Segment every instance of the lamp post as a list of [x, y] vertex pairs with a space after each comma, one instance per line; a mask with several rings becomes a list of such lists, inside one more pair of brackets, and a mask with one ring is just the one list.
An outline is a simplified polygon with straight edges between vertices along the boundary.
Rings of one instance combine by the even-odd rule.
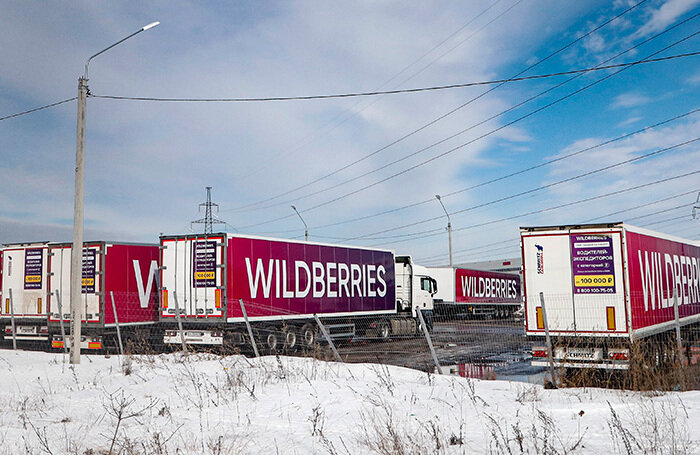
[[295, 212], [301, 220], [305, 227], [305, 241], [308, 241], [309, 234], [307, 225], [303, 218], [301, 216], [297, 209], [294, 205], [291, 205], [291, 207]]
[[81, 323], [83, 316], [83, 309], [81, 304], [82, 284], [82, 262], [84, 207], [84, 169], [86, 114], [86, 99], [88, 95], [88, 66], [92, 59], [132, 37], [158, 25], [160, 22], [153, 22], [91, 56], [86, 62], [84, 75], [78, 79], [78, 99], [76, 145], [75, 189], [74, 198], [74, 208], [73, 241], [71, 255], [71, 270], [70, 285], [71, 331], [72, 339], [70, 357], [70, 364], [80, 364], [80, 356]]
[[435, 195], [436, 199], [438, 200], [444, 211], [447, 217], [448, 221], [447, 228], [448, 232], [449, 246], [449, 258], [450, 265], [451, 269], [453, 266], [452, 243], [452, 230], [450, 217], [441, 199], [440, 195]]

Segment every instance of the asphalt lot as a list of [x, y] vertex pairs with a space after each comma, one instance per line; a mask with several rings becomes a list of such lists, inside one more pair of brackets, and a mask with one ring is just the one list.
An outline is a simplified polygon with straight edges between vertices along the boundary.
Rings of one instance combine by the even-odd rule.
[[[454, 372], [473, 377], [494, 377], [531, 376], [540, 374], [541, 369], [531, 367], [529, 363], [530, 346], [525, 338], [525, 333], [522, 319], [456, 319], [435, 321], [431, 338], [440, 365], [444, 367], [453, 367]], [[391, 339], [387, 341], [367, 340], [357, 340], [337, 347], [339, 352], [344, 361], [349, 363], [372, 362], [402, 366], [427, 371], [434, 371], [435, 366], [425, 337], [416, 335]]]

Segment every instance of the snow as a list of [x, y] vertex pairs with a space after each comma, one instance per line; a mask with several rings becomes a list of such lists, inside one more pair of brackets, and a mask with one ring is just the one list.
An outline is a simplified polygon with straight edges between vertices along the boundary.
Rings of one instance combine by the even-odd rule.
[[72, 368], [63, 354], [1, 351], [0, 362], [0, 454], [104, 454], [111, 453], [136, 454], [296, 454], [435, 453], [456, 454], [547, 453], [602, 454], [617, 453], [700, 454], [697, 425], [700, 420], [700, 392], [645, 393], [587, 388], [545, 390], [542, 386], [504, 381], [484, 381], [451, 376], [439, 376], [399, 367], [365, 364], [335, 364], [308, 358], [269, 357], [251, 359], [240, 356], [188, 355], [178, 354], [124, 357], [83, 356], [81, 364]]

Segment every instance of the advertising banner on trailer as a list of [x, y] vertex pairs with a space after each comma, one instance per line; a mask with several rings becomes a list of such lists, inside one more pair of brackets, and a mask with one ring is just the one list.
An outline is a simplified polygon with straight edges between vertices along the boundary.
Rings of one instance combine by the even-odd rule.
[[574, 234], [570, 235], [573, 285], [574, 294], [615, 294], [613, 239], [611, 235], [603, 234]]
[[672, 322], [675, 318], [674, 307], [674, 292], [677, 300], [679, 316], [681, 320], [700, 316], [700, 246], [670, 240], [628, 230], [626, 236], [631, 297], [632, 329], [636, 331]]
[[456, 303], [485, 303], [521, 304], [520, 277], [517, 275], [457, 268], [455, 271], [455, 284], [457, 292], [455, 297]]
[[320, 314], [344, 314], [394, 312], [396, 307], [395, 292], [394, 254], [389, 251], [376, 250], [234, 236], [228, 239], [228, 282], [229, 319], [242, 317], [240, 306], [231, 303], [243, 298], [249, 317], [271, 317]]

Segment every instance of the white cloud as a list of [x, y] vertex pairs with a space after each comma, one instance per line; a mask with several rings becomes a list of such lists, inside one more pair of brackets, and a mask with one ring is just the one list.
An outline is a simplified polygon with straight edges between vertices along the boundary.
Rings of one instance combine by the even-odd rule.
[[660, 31], [669, 25], [677, 19], [700, 3], [700, 0], [667, 0], [659, 7], [650, 11], [648, 21], [641, 26], [637, 32], [637, 36], [646, 36], [656, 32]]
[[612, 101], [610, 105], [610, 109], [630, 108], [639, 106], [650, 102], [652, 100], [646, 96], [639, 93], [631, 92], [623, 93], [615, 97]]
[[632, 125], [641, 121], [643, 117], [637, 116], [632, 116], [617, 124], [618, 127], [626, 127]]

